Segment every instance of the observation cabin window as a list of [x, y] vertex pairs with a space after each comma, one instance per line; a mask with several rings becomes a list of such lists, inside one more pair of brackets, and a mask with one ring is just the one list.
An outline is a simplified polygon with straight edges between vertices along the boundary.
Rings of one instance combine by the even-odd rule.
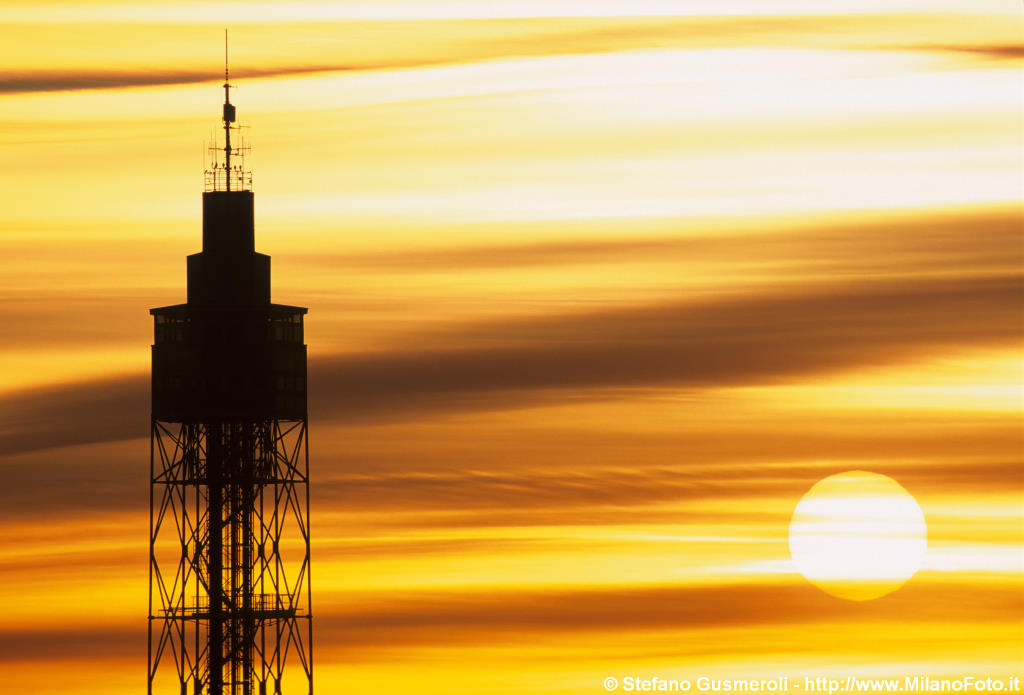
[[301, 315], [289, 315], [274, 318], [271, 322], [270, 327], [270, 331], [271, 339], [278, 342], [295, 343], [302, 343], [302, 334]]
[[171, 343], [180, 343], [185, 342], [188, 338], [188, 334], [191, 323], [188, 317], [177, 317], [155, 314], [154, 338], [154, 342], [158, 344]]

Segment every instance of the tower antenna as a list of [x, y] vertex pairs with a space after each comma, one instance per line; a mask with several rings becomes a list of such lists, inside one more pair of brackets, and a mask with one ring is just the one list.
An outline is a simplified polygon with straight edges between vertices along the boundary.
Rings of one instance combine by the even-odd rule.
[[224, 149], [225, 157], [226, 187], [226, 191], [230, 192], [231, 176], [231, 158], [232, 150], [230, 136], [231, 123], [235, 122], [235, 108], [230, 102], [230, 96], [229, 91], [231, 86], [229, 82], [228, 53], [228, 30], [226, 27], [225, 32], [225, 81], [224, 85], [225, 95], [225, 102], [223, 106], [223, 117], [225, 136], [225, 145]]
[[[252, 175], [245, 167], [245, 157], [249, 150], [241, 131], [241, 127], [236, 122], [236, 107], [230, 102], [230, 90], [235, 86], [230, 83], [229, 60], [229, 32], [225, 28], [224, 41], [224, 101], [222, 109], [222, 126], [224, 133], [224, 141], [221, 145], [214, 136], [209, 147], [211, 164], [209, 168], [204, 169], [204, 187], [207, 192], [216, 191], [220, 192], [251, 191], [252, 185]], [[236, 143], [232, 143], [231, 132], [236, 129]]]

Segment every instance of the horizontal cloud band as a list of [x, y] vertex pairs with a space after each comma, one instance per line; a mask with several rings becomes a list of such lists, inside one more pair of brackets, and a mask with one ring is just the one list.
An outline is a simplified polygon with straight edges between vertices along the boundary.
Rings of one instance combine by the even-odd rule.
[[[310, 373], [310, 412], [316, 420], [384, 421], [450, 410], [496, 410], [543, 402], [567, 390], [645, 386], [708, 387], [793, 381], [806, 375], [909, 360], [936, 351], [1012, 344], [1021, 337], [1017, 321], [1024, 292], [1024, 279], [1012, 276], [860, 283], [821, 289], [814, 293], [732, 297], [696, 303], [687, 301], [563, 316], [490, 322], [457, 329], [449, 336], [452, 343], [470, 347], [331, 356], [312, 361]], [[0, 455], [36, 449], [146, 436], [148, 377], [137, 375], [11, 394], [0, 407]]]

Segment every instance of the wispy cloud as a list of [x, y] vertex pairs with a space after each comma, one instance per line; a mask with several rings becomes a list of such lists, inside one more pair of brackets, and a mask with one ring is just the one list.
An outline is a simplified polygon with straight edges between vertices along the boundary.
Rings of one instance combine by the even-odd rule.
[[[505, 645], [554, 634], [640, 634], [654, 630], [686, 630], [697, 631], [733, 628], [749, 633], [773, 625], [805, 626], [899, 619], [906, 623], [970, 624], [997, 620], [1020, 609], [1019, 589], [1012, 586], [990, 586], [980, 592], [973, 587], [948, 587], [926, 584], [916, 591], [902, 591], [878, 602], [854, 603], [837, 601], [801, 582], [797, 584], [743, 585], [703, 587], [627, 588], [608, 590], [417, 592], [416, 596], [391, 592], [368, 605], [367, 595], [354, 602], [323, 594], [322, 605], [342, 606], [346, 609], [319, 613], [316, 627], [318, 648], [335, 659], [364, 661], [374, 649], [422, 644], [428, 632], [432, 644], [457, 645], [476, 644]], [[144, 644], [144, 622], [136, 626], [122, 624], [62, 629], [7, 629], [0, 633], [0, 660], [7, 662], [51, 660], [57, 652], [64, 658], [115, 661], [138, 655], [139, 644]], [[672, 654], [677, 658], [705, 653], [708, 645], [698, 643], [688, 646], [676, 643]]]
[[981, 57], [1002, 60], [1016, 60], [1024, 58], [1024, 44], [978, 44], [974, 45], [964, 44], [960, 45], [952, 44], [941, 44], [937, 43], [908, 46], [906, 50], [927, 51], [933, 51], [972, 54]]
[[[936, 350], [1014, 344], [1020, 337], [1014, 321], [1024, 294], [1024, 283], [1016, 275], [976, 278], [841, 283], [798, 292], [735, 297], [703, 302], [687, 301], [548, 317], [503, 320], [455, 326], [446, 332], [454, 348], [411, 349], [323, 358], [310, 365], [311, 409], [317, 418], [384, 421], [446, 411], [507, 409], [564, 396], [571, 390], [665, 385], [695, 388], [782, 382], [813, 374], [909, 360]], [[134, 437], [145, 431], [147, 379], [138, 375], [39, 390], [11, 395], [0, 408], [5, 427], [0, 433], [0, 453]]]
[[936, 349], [1011, 343], [1019, 337], [1006, 320], [1016, 315], [1024, 286], [1018, 278], [1008, 276], [979, 279], [860, 283], [799, 293], [723, 299], [701, 303], [684, 302], [573, 315], [477, 324], [453, 331], [452, 339], [474, 347], [346, 356], [321, 361], [311, 375], [315, 408], [325, 417], [389, 418], [423, 409], [514, 407], [532, 392], [566, 389], [660, 385], [699, 387], [778, 382], [806, 375], [910, 359]]
[[[339, 272], [445, 273], [454, 270], [478, 270], [639, 262], [714, 265], [742, 263], [770, 264], [796, 280], [804, 275], [825, 272], [843, 275], [905, 276], [916, 272], [945, 271], [968, 267], [973, 275], [1004, 272], [1024, 261], [1024, 249], [1019, 242], [1019, 212], [998, 210], [990, 212], [929, 213], [911, 220], [821, 225], [796, 231], [784, 229], [754, 235], [723, 230], [688, 234], [679, 222], [679, 236], [668, 231], [656, 236], [633, 234], [628, 238], [585, 239], [485, 244], [439, 248], [412, 248], [399, 251], [294, 253], [281, 257], [310, 268], [327, 268]], [[523, 232], [536, 235], [536, 229], [526, 226]], [[480, 228], [482, 238], [487, 228]]]
[[[189, 71], [149, 71], [145, 72], [71, 71], [55, 71], [7, 72], [0, 77], [0, 93], [12, 93], [85, 90], [202, 83], [215, 81], [217, 77], [209, 72]], [[342, 66], [312, 66], [304, 68], [253, 70], [248, 71], [251, 77], [276, 77], [286, 75], [352, 69]]]
[[[610, 17], [592, 16], [437, 18], [415, 22], [391, 19], [352, 22], [330, 19], [317, 22], [255, 23], [242, 30], [241, 36], [249, 42], [265, 42], [260, 51], [245, 55], [235, 69], [237, 79], [276, 77], [321, 72], [388, 70], [469, 63], [496, 59], [588, 54], [672, 48], [683, 50], [757, 45], [763, 47], [859, 49], [849, 36], [870, 35], [879, 41], [871, 49], [975, 54], [1000, 59], [1020, 58], [1021, 45], [1010, 43], [976, 44], [962, 42], [962, 27], [955, 17], [878, 14], [834, 15], [780, 14], [755, 16], [732, 15], [648, 16], [641, 14]], [[167, 44], [168, 23], [139, 21], [128, 26], [141, 45], [124, 58], [139, 67], [115, 70], [105, 65], [83, 70], [73, 57], [79, 40], [81, 57], [88, 58], [92, 46], [68, 26], [68, 38], [60, 53], [48, 55], [48, 60], [25, 64], [14, 63], [0, 75], [0, 94], [11, 93], [105, 89], [210, 82], [218, 78], [206, 65], [197, 64], [192, 55], [181, 55], [181, 45]], [[927, 20], [935, 43], [907, 45], [901, 25], [918, 26]], [[178, 36], [208, 42], [213, 28], [178, 24]], [[13, 39], [29, 47], [46, 25], [22, 24]], [[275, 44], [273, 38], [289, 34], [306, 35], [307, 41]], [[992, 17], [971, 16], [973, 22], [993, 23]], [[38, 67], [46, 61], [60, 64], [50, 70]], [[428, 20], [431, 32], [420, 30]], [[111, 24], [102, 29], [111, 33]]]

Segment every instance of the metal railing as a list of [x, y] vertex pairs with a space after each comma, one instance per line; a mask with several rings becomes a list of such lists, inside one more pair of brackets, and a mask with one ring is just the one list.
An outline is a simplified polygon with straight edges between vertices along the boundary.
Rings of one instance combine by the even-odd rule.
[[[252, 191], [252, 171], [234, 167], [229, 170], [221, 168], [208, 169], [204, 171], [204, 192], [225, 191]], [[230, 182], [230, 190], [228, 185]]]
[[[253, 615], [257, 617], [291, 617], [301, 611], [292, 602], [290, 596], [275, 594], [251, 594], [249, 607], [244, 607], [241, 602], [241, 596], [237, 602], [228, 597], [224, 599], [221, 614], [228, 616], [236, 616]], [[167, 616], [187, 618], [197, 618], [208, 617], [211, 612], [211, 605], [209, 596], [200, 596], [182, 605], [164, 607], [161, 612]]]

